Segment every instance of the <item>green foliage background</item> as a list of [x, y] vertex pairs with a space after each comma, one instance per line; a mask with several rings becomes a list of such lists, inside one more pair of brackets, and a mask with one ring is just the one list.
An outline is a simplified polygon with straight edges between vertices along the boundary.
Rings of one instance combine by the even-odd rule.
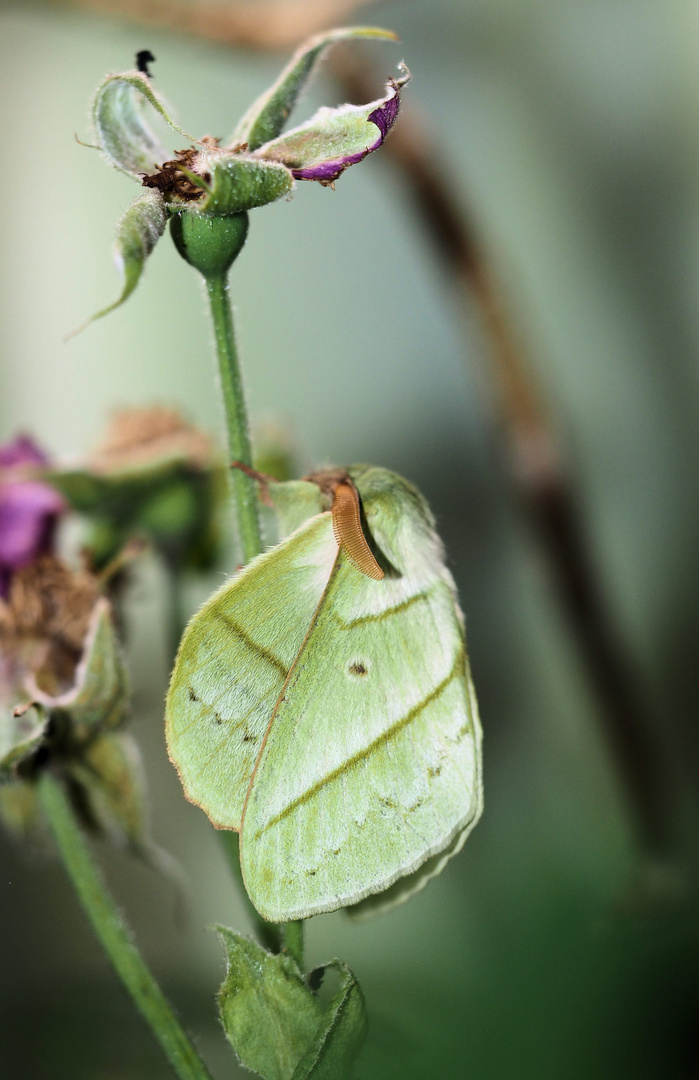
[[[679, 852], [665, 867], [638, 866], [631, 845], [630, 822], [585, 678], [539, 551], [514, 504], [499, 452], [485, 346], [474, 310], [459, 310], [400, 180], [381, 153], [345, 175], [334, 193], [306, 183], [286, 202], [253, 212], [249, 242], [233, 273], [239, 339], [253, 417], [275, 414], [293, 427], [307, 464], [373, 461], [404, 473], [422, 488], [437, 514], [461, 591], [486, 736], [486, 811], [464, 852], [424, 893], [390, 915], [357, 926], [340, 914], [313, 919], [307, 933], [310, 964], [340, 955], [358, 975], [368, 1000], [372, 1031], [356, 1074], [367, 1080], [633, 1077], [671, 1080], [698, 1075], [690, 1047], [697, 1007], [696, 805], [697, 739], [699, 347], [699, 8], [676, 0], [569, 0], [394, 0], [365, 9], [359, 18], [397, 29], [401, 47], [372, 45], [378, 89], [403, 55], [415, 75], [405, 99], [424, 112], [442, 165], [482, 230], [569, 459], [598, 571], [671, 765]], [[181, 406], [193, 421], [223, 435], [203, 299], [196, 277], [163, 239], [137, 292], [124, 308], [64, 346], [62, 335], [118, 293], [109, 254], [113, 225], [137, 189], [80, 145], [91, 90], [107, 71], [127, 68], [141, 47], [154, 51], [156, 85], [174, 104], [185, 129], [221, 135], [277, 72], [281, 58], [238, 53], [40, 4], [5, 4], [0, 12], [0, 72], [3, 145], [0, 438], [29, 429], [57, 456], [77, 456], [95, 442], [113, 406], [159, 402]], [[57, 865], [28, 859], [0, 836], [0, 1073], [5, 1080], [86, 1080], [169, 1076], [168, 1068], [103, 959]], [[129, 650], [134, 674], [133, 730], [146, 755], [155, 839], [178, 857], [190, 877], [189, 912], [180, 918], [171, 884], [124, 855], [105, 848], [99, 855], [150, 961], [218, 1077], [236, 1074], [213, 1005], [224, 961], [210, 922], [248, 927], [212, 829], [201, 813], [185, 803], [164, 749], [161, 708], [168, 673], [164, 576], [152, 562], [141, 570], [131, 593]], [[320, 79], [298, 114], [332, 102], [333, 83]], [[192, 608], [220, 579], [220, 574], [188, 589]]]

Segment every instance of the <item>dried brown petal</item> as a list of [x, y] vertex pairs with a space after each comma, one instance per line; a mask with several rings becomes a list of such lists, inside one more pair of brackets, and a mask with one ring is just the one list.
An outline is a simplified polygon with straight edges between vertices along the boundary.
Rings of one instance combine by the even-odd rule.
[[199, 467], [204, 467], [211, 463], [212, 449], [209, 438], [194, 427], [186, 423], [177, 411], [160, 406], [146, 408], [121, 410], [114, 415], [102, 442], [93, 453], [87, 463], [92, 472], [107, 473], [124, 471], [161, 460], [176, 458], [183, 459]]

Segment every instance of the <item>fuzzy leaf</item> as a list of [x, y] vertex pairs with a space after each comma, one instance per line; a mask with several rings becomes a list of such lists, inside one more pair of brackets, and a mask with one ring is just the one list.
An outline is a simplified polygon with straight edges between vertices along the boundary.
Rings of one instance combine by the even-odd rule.
[[288, 955], [269, 953], [251, 940], [223, 927], [217, 927], [227, 951], [228, 965], [226, 976], [218, 995], [220, 1016], [227, 1036], [244, 1066], [257, 1072], [266, 1080], [291, 1080], [299, 1061], [312, 1051], [323, 1012], [321, 1004], [308, 987], [297, 965]]
[[395, 40], [397, 36], [389, 31], [372, 27], [349, 27], [314, 36], [302, 44], [271, 88], [258, 98], [241, 120], [230, 141], [231, 146], [246, 143], [250, 152], [256, 150], [266, 142], [277, 137], [281, 133], [289, 115], [323, 53], [332, 45], [341, 41], [358, 38], [375, 38]]
[[114, 259], [123, 276], [123, 289], [118, 299], [92, 316], [68, 336], [74, 336], [92, 322], [104, 316], [123, 304], [135, 289], [143, 270], [145, 262], [165, 230], [168, 219], [164, 201], [161, 195], [155, 191], [150, 191], [138, 199], [127, 209], [118, 223], [114, 253]]
[[210, 189], [196, 207], [204, 214], [228, 216], [259, 207], [274, 201], [289, 193], [293, 186], [293, 177], [287, 168], [273, 161], [262, 161], [237, 154], [223, 152], [209, 157], [211, 176]]
[[351, 1065], [360, 1047], [366, 1033], [366, 1012], [364, 998], [358, 982], [350, 970], [338, 959], [325, 966], [334, 968], [340, 976], [341, 982], [340, 988], [326, 1009], [312, 1046], [299, 1063], [293, 1074], [293, 1080], [335, 1080], [349, 1076]]
[[346, 168], [357, 163], [380, 146], [397, 117], [400, 101], [399, 90], [410, 79], [407, 73], [400, 79], [389, 83], [385, 97], [363, 106], [344, 105], [337, 108], [323, 107], [307, 122], [284, 135], [265, 144], [255, 153], [260, 159], [282, 162], [296, 179], [315, 180], [328, 185], [337, 179]]
[[49, 711], [61, 710], [69, 714], [72, 734], [77, 741], [90, 737], [97, 732], [117, 728], [124, 718], [128, 699], [128, 683], [126, 671], [118, 644], [109, 602], [101, 598], [94, 607], [82, 657], [77, 668], [74, 686], [62, 695], [54, 696], [43, 693], [37, 685], [27, 680], [32, 696]]
[[98, 145], [113, 166], [139, 180], [141, 173], [151, 173], [167, 159], [170, 155], [150, 128], [144, 118], [144, 106], [147, 101], [173, 130], [184, 136], [190, 142], [198, 141], [173, 122], [145, 75], [135, 70], [107, 77], [97, 90], [93, 105], [93, 118]]
[[49, 717], [45, 709], [39, 703], [32, 703], [29, 707], [16, 713], [12, 706], [4, 705], [0, 713], [0, 782], [10, 779], [16, 765], [37, 750], [45, 735]]

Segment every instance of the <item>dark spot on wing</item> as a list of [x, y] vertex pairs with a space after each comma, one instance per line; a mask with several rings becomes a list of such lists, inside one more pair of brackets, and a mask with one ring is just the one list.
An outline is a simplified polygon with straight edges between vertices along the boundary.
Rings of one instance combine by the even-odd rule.
[[221, 713], [216, 712], [215, 715], [215, 721], [217, 725], [221, 725], [222, 723], [222, 718], [220, 714]]
[[193, 688], [190, 686], [188, 689], [189, 700], [196, 703], [199, 699], [196, 694]]
[[349, 665], [349, 672], [357, 676], [363, 676], [368, 674], [368, 668], [364, 662], [360, 661], [355, 661]]

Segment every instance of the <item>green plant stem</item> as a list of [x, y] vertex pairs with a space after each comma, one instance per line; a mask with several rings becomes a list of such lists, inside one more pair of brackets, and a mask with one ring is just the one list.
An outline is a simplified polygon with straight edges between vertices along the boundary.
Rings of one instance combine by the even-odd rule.
[[[252, 466], [252, 456], [247, 415], [236, 348], [227, 275], [216, 275], [205, 278], [211, 308], [225, 409], [230, 458]], [[262, 552], [262, 541], [254, 482], [239, 469], [231, 470], [231, 481], [244, 557], [246, 562]], [[286, 949], [303, 970], [303, 920], [278, 926], [261, 919], [255, 910], [254, 918], [259, 938], [267, 947]], [[222, 833], [222, 840], [236, 879], [243, 884], [239, 868], [237, 834]]]
[[[229, 295], [227, 275], [218, 275], [206, 278], [206, 282], [214, 329], [226, 418], [230, 459], [252, 466], [252, 456], [247, 415], [237, 354]], [[257, 494], [253, 481], [241, 471], [231, 469], [231, 481], [244, 560], [248, 562], [262, 551], [262, 542], [257, 503]]]
[[67, 873], [96, 934], [121, 980], [161, 1046], [180, 1080], [212, 1080], [209, 1072], [181, 1027], [172, 1009], [153, 977], [132, 940], [132, 936], [107, 889], [92, 858], [61, 782], [47, 771], [38, 782], [39, 797]]
[[288, 923], [281, 924], [281, 939], [283, 948], [296, 962], [302, 972], [304, 969], [304, 924], [302, 920], [296, 920]]

